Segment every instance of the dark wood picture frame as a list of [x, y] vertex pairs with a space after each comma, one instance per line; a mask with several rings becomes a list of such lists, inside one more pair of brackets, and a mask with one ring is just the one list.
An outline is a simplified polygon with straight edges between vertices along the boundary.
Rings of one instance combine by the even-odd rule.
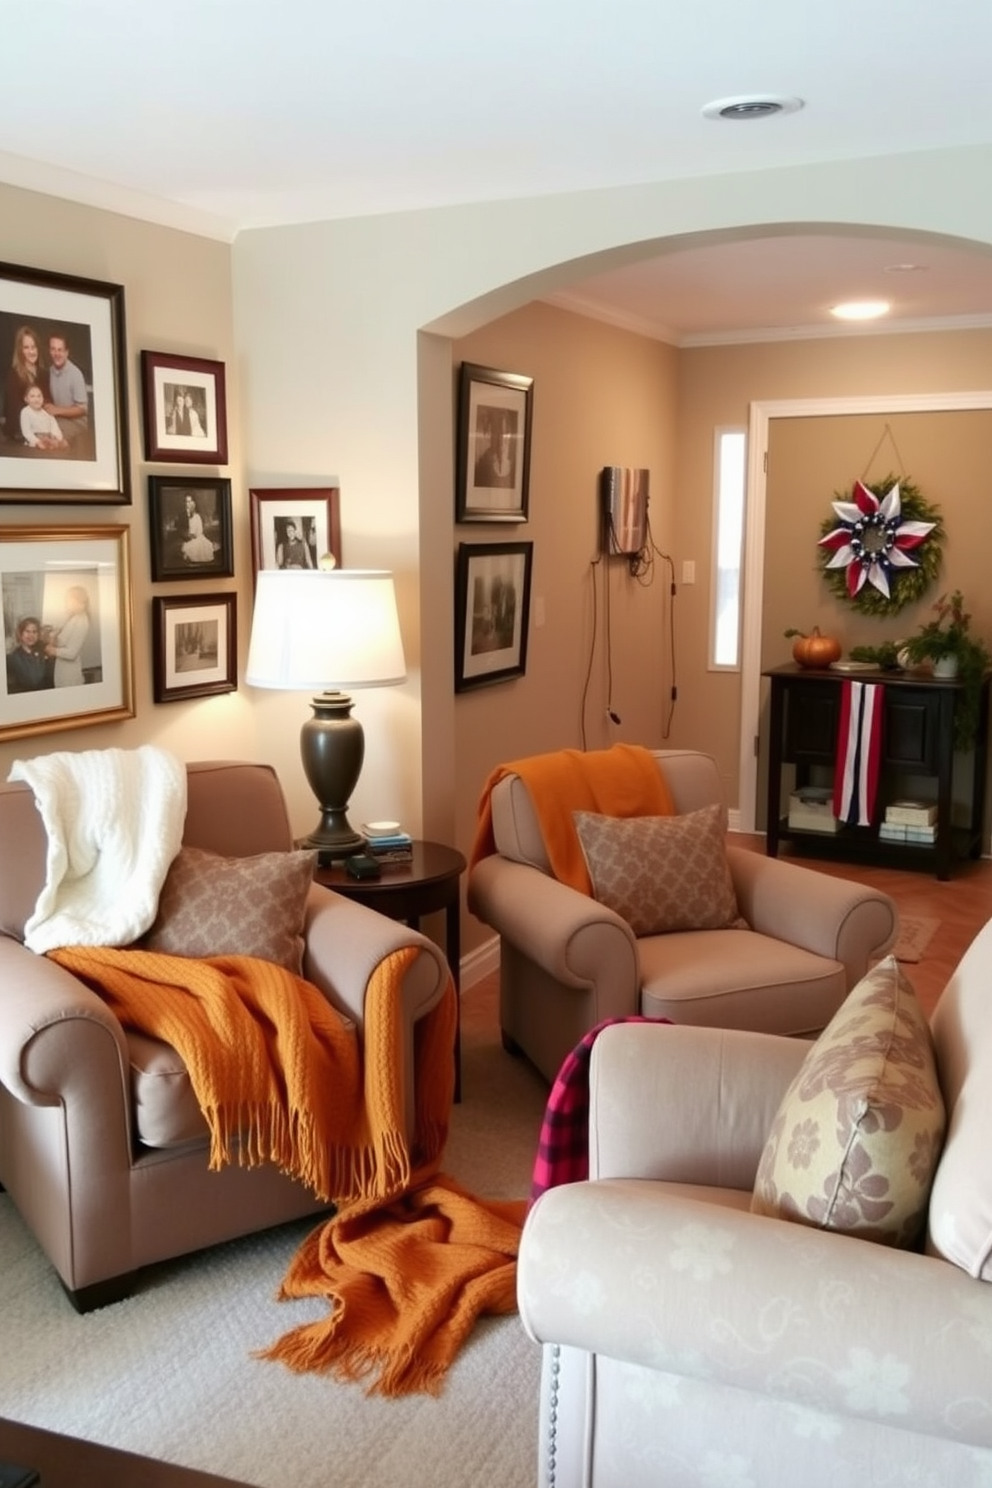
[[130, 527], [125, 525], [95, 525], [79, 527], [0, 527], [0, 608], [6, 655], [5, 673], [0, 677], [0, 741], [130, 719], [135, 717], [129, 549]]
[[[340, 491], [338, 487], [304, 487], [300, 488], [253, 488], [249, 490], [253, 585], [259, 570], [286, 567], [317, 567], [325, 554], [330, 554], [339, 568], [342, 564], [340, 509]], [[286, 551], [287, 540], [296, 543], [296, 557]], [[295, 527], [295, 537], [287, 533], [288, 523]]]
[[455, 594], [455, 693], [524, 676], [526, 669], [533, 556], [533, 541], [511, 543], [459, 544], [457, 552]]
[[521, 523], [528, 521], [534, 378], [463, 362], [459, 374], [457, 470], [456, 475], [456, 522]]
[[234, 591], [214, 594], [155, 597], [152, 601], [153, 696], [154, 703], [166, 703], [222, 694], [237, 690], [237, 597]]
[[141, 355], [142, 393], [145, 457], [149, 461], [225, 465], [228, 458], [225, 367], [221, 361], [142, 350]]
[[151, 577], [154, 582], [202, 580], [234, 576], [231, 483], [227, 478], [202, 476], [178, 477], [148, 476]]
[[[124, 299], [123, 286], [0, 262], [0, 502], [22, 504], [127, 504], [131, 502]], [[45, 428], [23, 430], [21, 416], [29, 381], [41, 383]], [[60, 396], [72, 402], [55, 403], [48, 381], [52, 371], [67, 380]], [[52, 342], [60, 342], [61, 368], [52, 357]], [[27, 375], [29, 367], [40, 369], [37, 379]], [[64, 408], [62, 415], [50, 414], [53, 407]], [[27, 361], [20, 352], [23, 346], [29, 346]], [[86, 413], [79, 413], [85, 396]], [[16, 362], [25, 368], [21, 377]]]

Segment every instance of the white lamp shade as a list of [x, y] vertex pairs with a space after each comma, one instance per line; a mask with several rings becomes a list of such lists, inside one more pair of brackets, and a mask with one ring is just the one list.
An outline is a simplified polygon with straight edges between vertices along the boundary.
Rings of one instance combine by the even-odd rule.
[[263, 570], [258, 573], [246, 676], [247, 685], [288, 690], [339, 689], [393, 685], [405, 681], [406, 673], [392, 574], [386, 571], [336, 570]]

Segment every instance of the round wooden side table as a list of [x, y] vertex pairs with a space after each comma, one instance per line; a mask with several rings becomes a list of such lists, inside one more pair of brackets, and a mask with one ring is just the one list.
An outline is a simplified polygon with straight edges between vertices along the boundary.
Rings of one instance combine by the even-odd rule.
[[348, 874], [342, 864], [316, 868], [315, 881], [351, 899], [374, 909], [418, 931], [422, 916], [439, 911], [445, 911], [445, 952], [456, 988], [455, 1101], [461, 1100], [460, 964], [460, 919], [459, 880], [466, 867], [465, 857], [457, 849], [435, 842], [415, 840], [412, 845], [413, 859], [408, 863], [383, 864], [381, 878], [356, 880]]

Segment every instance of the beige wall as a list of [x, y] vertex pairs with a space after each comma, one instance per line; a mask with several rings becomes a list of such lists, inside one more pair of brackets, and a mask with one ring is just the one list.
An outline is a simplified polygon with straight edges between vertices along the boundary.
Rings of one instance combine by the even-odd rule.
[[[534, 376], [534, 418], [528, 523], [512, 525], [453, 524], [454, 543], [533, 542], [532, 598], [526, 676], [460, 694], [455, 702], [456, 839], [461, 845], [472, 841], [480, 789], [495, 765], [531, 754], [564, 747], [601, 748], [618, 741], [661, 745], [671, 673], [668, 662], [667, 569], [659, 559], [648, 583], [635, 580], [622, 558], [599, 563], [599, 473], [606, 464], [642, 466], [650, 470], [649, 516], [654, 543], [664, 550], [670, 542], [675, 452], [675, 381], [678, 354], [669, 346], [537, 303], [516, 312], [453, 344], [454, 371], [462, 360]], [[608, 659], [612, 659], [612, 706], [623, 722], [615, 726], [607, 719]], [[468, 947], [488, 934], [471, 919], [465, 924]], [[608, 605], [611, 646], [605, 644]]]
[[[992, 386], [992, 334], [987, 329], [923, 335], [907, 334], [682, 350], [679, 359], [678, 487], [684, 498], [676, 506], [675, 558], [710, 555], [713, 430], [717, 425], [747, 425], [750, 402], [977, 390]], [[832, 629], [850, 644], [871, 643], [871, 635], [914, 627], [911, 616], [894, 628], [861, 620], [857, 627], [830, 595], [817, 569], [815, 544], [835, 491], [863, 473], [887, 420], [877, 416], [853, 423], [850, 443], [834, 418], [771, 420], [765, 571], [768, 612], [762, 660], [765, 665], [790, 660], [790, 648], [781, 633], [786, 627]], [[899, 416], [890, 419], [908, 473], [928, 499], [945, 503], [949, 527], [946, 574], [949, 583], [977, 592], [981, 581], [970, 577], [986, 542], [989, 518], [973, 474], [961, 485], [959, 475], [988, 468], [988, 415], [946, 414], [919, 434]], [[709, 582], [708, 563], [696, 564], [704, 582], [679, 593], [680, 664], [688, 686], [679, 688], [676, 742], [705, 748], [718, 758], [731, 804], [739, 800], [740, 675], [705, 670]], [[870, 473], [872, 479], [885, 477], [893, 463], [892, 447], [887, 441]], [[956, 430], [960, 419], [973, 419], [977, 446], [960, 447]], [[779, 451], [798, 447], [790, 469], [779, 474]], [[940, 450], [946, 437], [949, 448], [946, 467]], [[792, 479], [797, 468], [805, 471], [802, 481]], [[992, 638], [992, 609], [985, 632]]]
[[[396, 573], [410, 677], [405, 687], [363, 693], [359, 707], [370, 746], [352, 815], [398, 816], [416, 830], [469, 847], [456, 752], [456, 700], [452, 694], [453, 392], [451, 338], [465, 338], [598, 268], [706, 240], [709, 234], [870, 226], [961, 238], [992, 252], [992, 198], [976, 186], [989, 178], [992, 149], [977, 147], [586, 193], [241, 233], [233, 247], [15, 189], [0, 187], [5, 259], [126, 285], [135, 500], [132, 509], [90, 507], [92, 521], [126, 520], [133, 537], [138, 716], [132, 723], [0, 744], [0, 771], [18, 754], [159, 740], [184, 758], [223, 753], [268, 757], [284, 778], [296, 829], [307, 830], [315, 809], [298, 763], [298, 728], [308, 710], [305, 696], [239, 692], [226, 698], [154, 707], [150, 701], [147, 501], [135, 391], [139, 349], [173, 349], [223, 360], [228, 368], [237, 578], [218, 584], [239, 594], [242, 662], [250, 617], [250, 566], [246, 506], [248, 485], [341, 484], [345, 561], [351, 566], [384, 566]], [[675, 557], [707, 562], [713, 422], [740, 421], [750, 397], [818, 395], [883, 386], [984, 385], [989, 345], [977, 336], [944, 343], [934, 337], [910, 374], [908, 337], [893, 352], [870, 340], [686, 352], [678, 358], [676, 500], [663, 538]], [[734, 682], [699, 671], [708, 596], [699, 584], [676, 604], [679, 697], [672, 742], [694, 738], [717, 753], [729, 781], [734, 756], [723, 740], [737, 729]], [[0, 507], [0, 522], [69, 521], [65, 507]], [[644, 596], [620, 583], [614, 621], [640, 609]], [[625, 730], [641, 669], [619, 674]], [[596, 443], [584, 456], [580, 479], [614, 458]], [[571, 532], [587, 498], [561, 485]], [[576, 537], [572, 583], [580, 586], [588, 541]], [[534, 513], [542, 569], [558, 535], [540, 535]], [[491, 706], [478, 696], [458, 699], [459, 714]], [[590, 377], [598, 399], [610, 396], [606, 378]], [[519, 692], [516, 684], [493, 690], [492, 701]], [[659, 444], [673, 411], [660, 407]], [[562, 619], [555, 599], [545, 631]], [[554, 594], [543, 571], [536, 586]]]
[[[238, 596], [243, 657], [250, 616], [251, 588], [245, 483], [242, 476], [238, 378], [234, 355], [229, 246], [202, 238], [29, 192], [0, 186], [0, 220], [3, 224], [3, 257], [6, 261], [124, 285], [127, 341], [128, 420], [132, 498], [131, 506], [0, 504], [0, 527], [38, 525], [45, 527], [124, 523], [130, 530], [136, 718], [122, 723], [0, 741], [0, 778], [6, 778], [13, 759], [58, 751], [113, 747], [131, 748], [153, 740], [185, 759], [224, 755], [255, 757], [258, 748], [250, 694], [246, 691], [196, 702], [153, 705], [151, 675], [151, 596], [234, 590]], [[139, 352], [144, 348], [216, 359], [226, 363], [230, 465], [221, 471], [199, 466], [199, 473], [232, 477], [235, 536], [235, 579], [184, 585], [150, 583], [147, 474], [196, 474], [196, 468], [177, 465], [149, 466], [143, 459], [140, 407]]]

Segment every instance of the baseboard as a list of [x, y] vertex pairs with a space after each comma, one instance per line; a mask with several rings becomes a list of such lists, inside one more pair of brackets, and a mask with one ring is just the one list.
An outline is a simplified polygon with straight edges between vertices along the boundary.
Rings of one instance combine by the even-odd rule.
[[499, 944], [499, 936], [496, 935], [461, 958], [460, 965], [460, 988], [463, 993], [489, 975], [498, 970], [500, 963]]

